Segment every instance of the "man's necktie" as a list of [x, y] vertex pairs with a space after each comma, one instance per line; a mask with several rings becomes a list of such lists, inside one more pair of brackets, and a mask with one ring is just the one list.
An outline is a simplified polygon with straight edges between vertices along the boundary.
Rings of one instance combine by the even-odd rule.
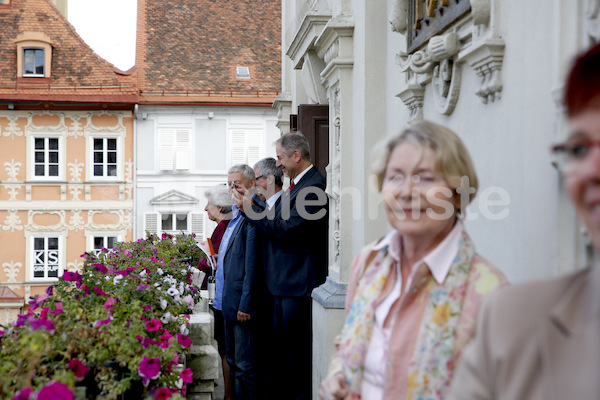
[[295, 185], [294, 180], [292, 180], [289, 187], [289, 191], [291, 191], [294, 186]]

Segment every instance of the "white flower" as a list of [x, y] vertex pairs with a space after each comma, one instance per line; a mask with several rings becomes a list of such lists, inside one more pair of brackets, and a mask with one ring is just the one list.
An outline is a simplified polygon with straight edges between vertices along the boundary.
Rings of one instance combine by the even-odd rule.
[[157, 272], [159, 275], [163, 275], [164, 272], [163, 271], [160, 267], [159, 269], [158, 267]]
[[174, 296], [179, 295], [179, 291], [174, 287], [170, 287], [167, 291], [167, 294], [171, 295], [169, 296]]
[[166, 300], [161, 298], [160, 301], [160, 306], [162, 310], [165, 310], [166, 309], [168, 304]]
[[185, 275], [187, 274], [187, 271], [184, 269], [182, 269], [181, 272], [184, 276]]
[[169, 312], [168, 312], [164, 314], [160, 319], [163, 324], [166, 324], [172, 320], [174, 320], [175, 319], [171, 313]]
[[182, 324], [180, 328], [180, 332], [185, 335], [188, 335], [189, 333], [189, 329], [188, 329], [186, 324]]
[[185, 287], [183, 282], [180, 282], [179, 287], [179, 291], [180, 295], [183, 295], [185, 290], [184, 291]]
[[146, 274], [146, 270], [144, 270], [138, 275], [143, 278], [146, 277], [147, 273]]
[[113, 281], [114, 285], [118, 285], [121, 281], [123, 279], [123, 275], [119, 275], [121, 274], [117, 275], [113, 278]]
[[201, 271], [199, 269], [195, 267], [191, 267], [190, 270], [193, 274], [197, 274]]

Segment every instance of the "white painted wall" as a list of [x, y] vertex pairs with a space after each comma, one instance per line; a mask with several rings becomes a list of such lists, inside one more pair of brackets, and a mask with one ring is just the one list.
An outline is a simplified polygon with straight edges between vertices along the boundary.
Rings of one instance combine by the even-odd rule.
[[[233, 165], [232, 148], [232, 132], [242, 130], [260, 134], [260, 145], [259, 158], [270, 156], [275, 157], [274, 141], [279, 137], [279, 132], [276, 128], [276, 110], [268, 107], [202, 107], [180, 106], [140, 106], [136, 117], [136, 186], [134, 198], [136, 202], [134, 238], [144, 237], [144, 215], [150, 212], [163, 212], [204, 213], [206, 202], [204, 194], [206, 189], [216, 184], [225, 183], [227, 179], [227, 170]], [[159, 133], [162, 128], [174, 128], [189, 129], [191, 133], [189, 148], [191, 160], [189, 170], [173, 171], [164, 171], [160, 169], [160, 144]], [[199, 200], [193, 204], [154, 205], [150, 203], [152, 199], [171, 190], [176, 190]], [[205, 218], [205, 235], [210, 236], [216, 224]]]

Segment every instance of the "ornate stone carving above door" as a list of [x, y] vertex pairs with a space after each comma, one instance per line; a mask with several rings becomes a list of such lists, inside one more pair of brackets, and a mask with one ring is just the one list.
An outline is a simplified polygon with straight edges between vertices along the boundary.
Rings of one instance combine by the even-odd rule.
[[447, 116], [453, 112], [460, 94], [460, 85], [464, 63], [468, 64], [481, 80], [475, 94], [486, 104], [500, 99], [502, 88], [501, 70], [504, 52], [504, 43], [499, 34], [497, 25], [493, 17], [501, 3], [497, 0], [396, 0], [393, 6], [390, 21], [392, 31], [403, 34], [407, 40], [407, 52], [398, 54], [398, 65], [406, 80], [406, 88], [397, 95], [411, 111], [410, 119], [422, 118], [426, 85], [432, 84], [431, 92], [438, 112]]

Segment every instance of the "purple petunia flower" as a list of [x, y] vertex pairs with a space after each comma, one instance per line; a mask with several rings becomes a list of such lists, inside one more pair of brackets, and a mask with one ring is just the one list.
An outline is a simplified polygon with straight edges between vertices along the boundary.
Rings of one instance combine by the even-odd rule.
[[65, 384], [58, 382], [51, 382], [40, 390], [37, 397], [37, 400], [54, 400], [58, 399], [65, 400], [74, 400], [74, 395], [71, 389]]
[[31, 320], [29, 321], [32, 328], [35, 332], [35, 330], [44, 329], [51, 333], [55, 331], [55, 326], [53, 322], [53, 321], [40, 318], [41, 319], [37, 319]]
[[68, 368], [72, 371], [73, 371], [76, 378], [84, 378], [88, 371], [90, 370], [88, 366], [87, 366], [79, 360], [77, 359], [72, 359], [69, 361]]
[[97, 286], [94, 286], [93, 291], [99, 296], [110, 296], [106, 293], [101, 289]]
[[32, 394], [33, 394], [33, 389], [29, 387], [28, 387], [19, 391], [11, 400], [26, 400], [30, 399]]
[[176, 335], [178, 343], [184, 348], [187, 348], [191, 346], [192, 345], [192, 341], [191, 340], [188, 336], [182, 334], [178, 334]]
[[101, 327], [101, 326], [109, 324], [113, 318], [114, 317], [110, 317], [104, 320], [99, 320], [95, 321], [94, 326], [97, 327]]
[[149, 286], [145, 284], [141, 283], [139, 283], [137, 288], [136, 290], [138, 291], [142, 291], [148, 288]]
[[193, 373], [191, 369], [190, 368], [186, 368], [186, 369], [182, 371], [180, 375], [180, 379], [185, 383], [191, 383], [193, 380]]
[[63, 274], [62, 279], [65, 281], [73, 282], [77, 282], [78, 278], [81, 275], [77, 272], [65, 271]]
[[108, 273], [108, 269], [104, 264], [98, 263], [92, 264], [92, 266], [98, 271], [104, 274]]

